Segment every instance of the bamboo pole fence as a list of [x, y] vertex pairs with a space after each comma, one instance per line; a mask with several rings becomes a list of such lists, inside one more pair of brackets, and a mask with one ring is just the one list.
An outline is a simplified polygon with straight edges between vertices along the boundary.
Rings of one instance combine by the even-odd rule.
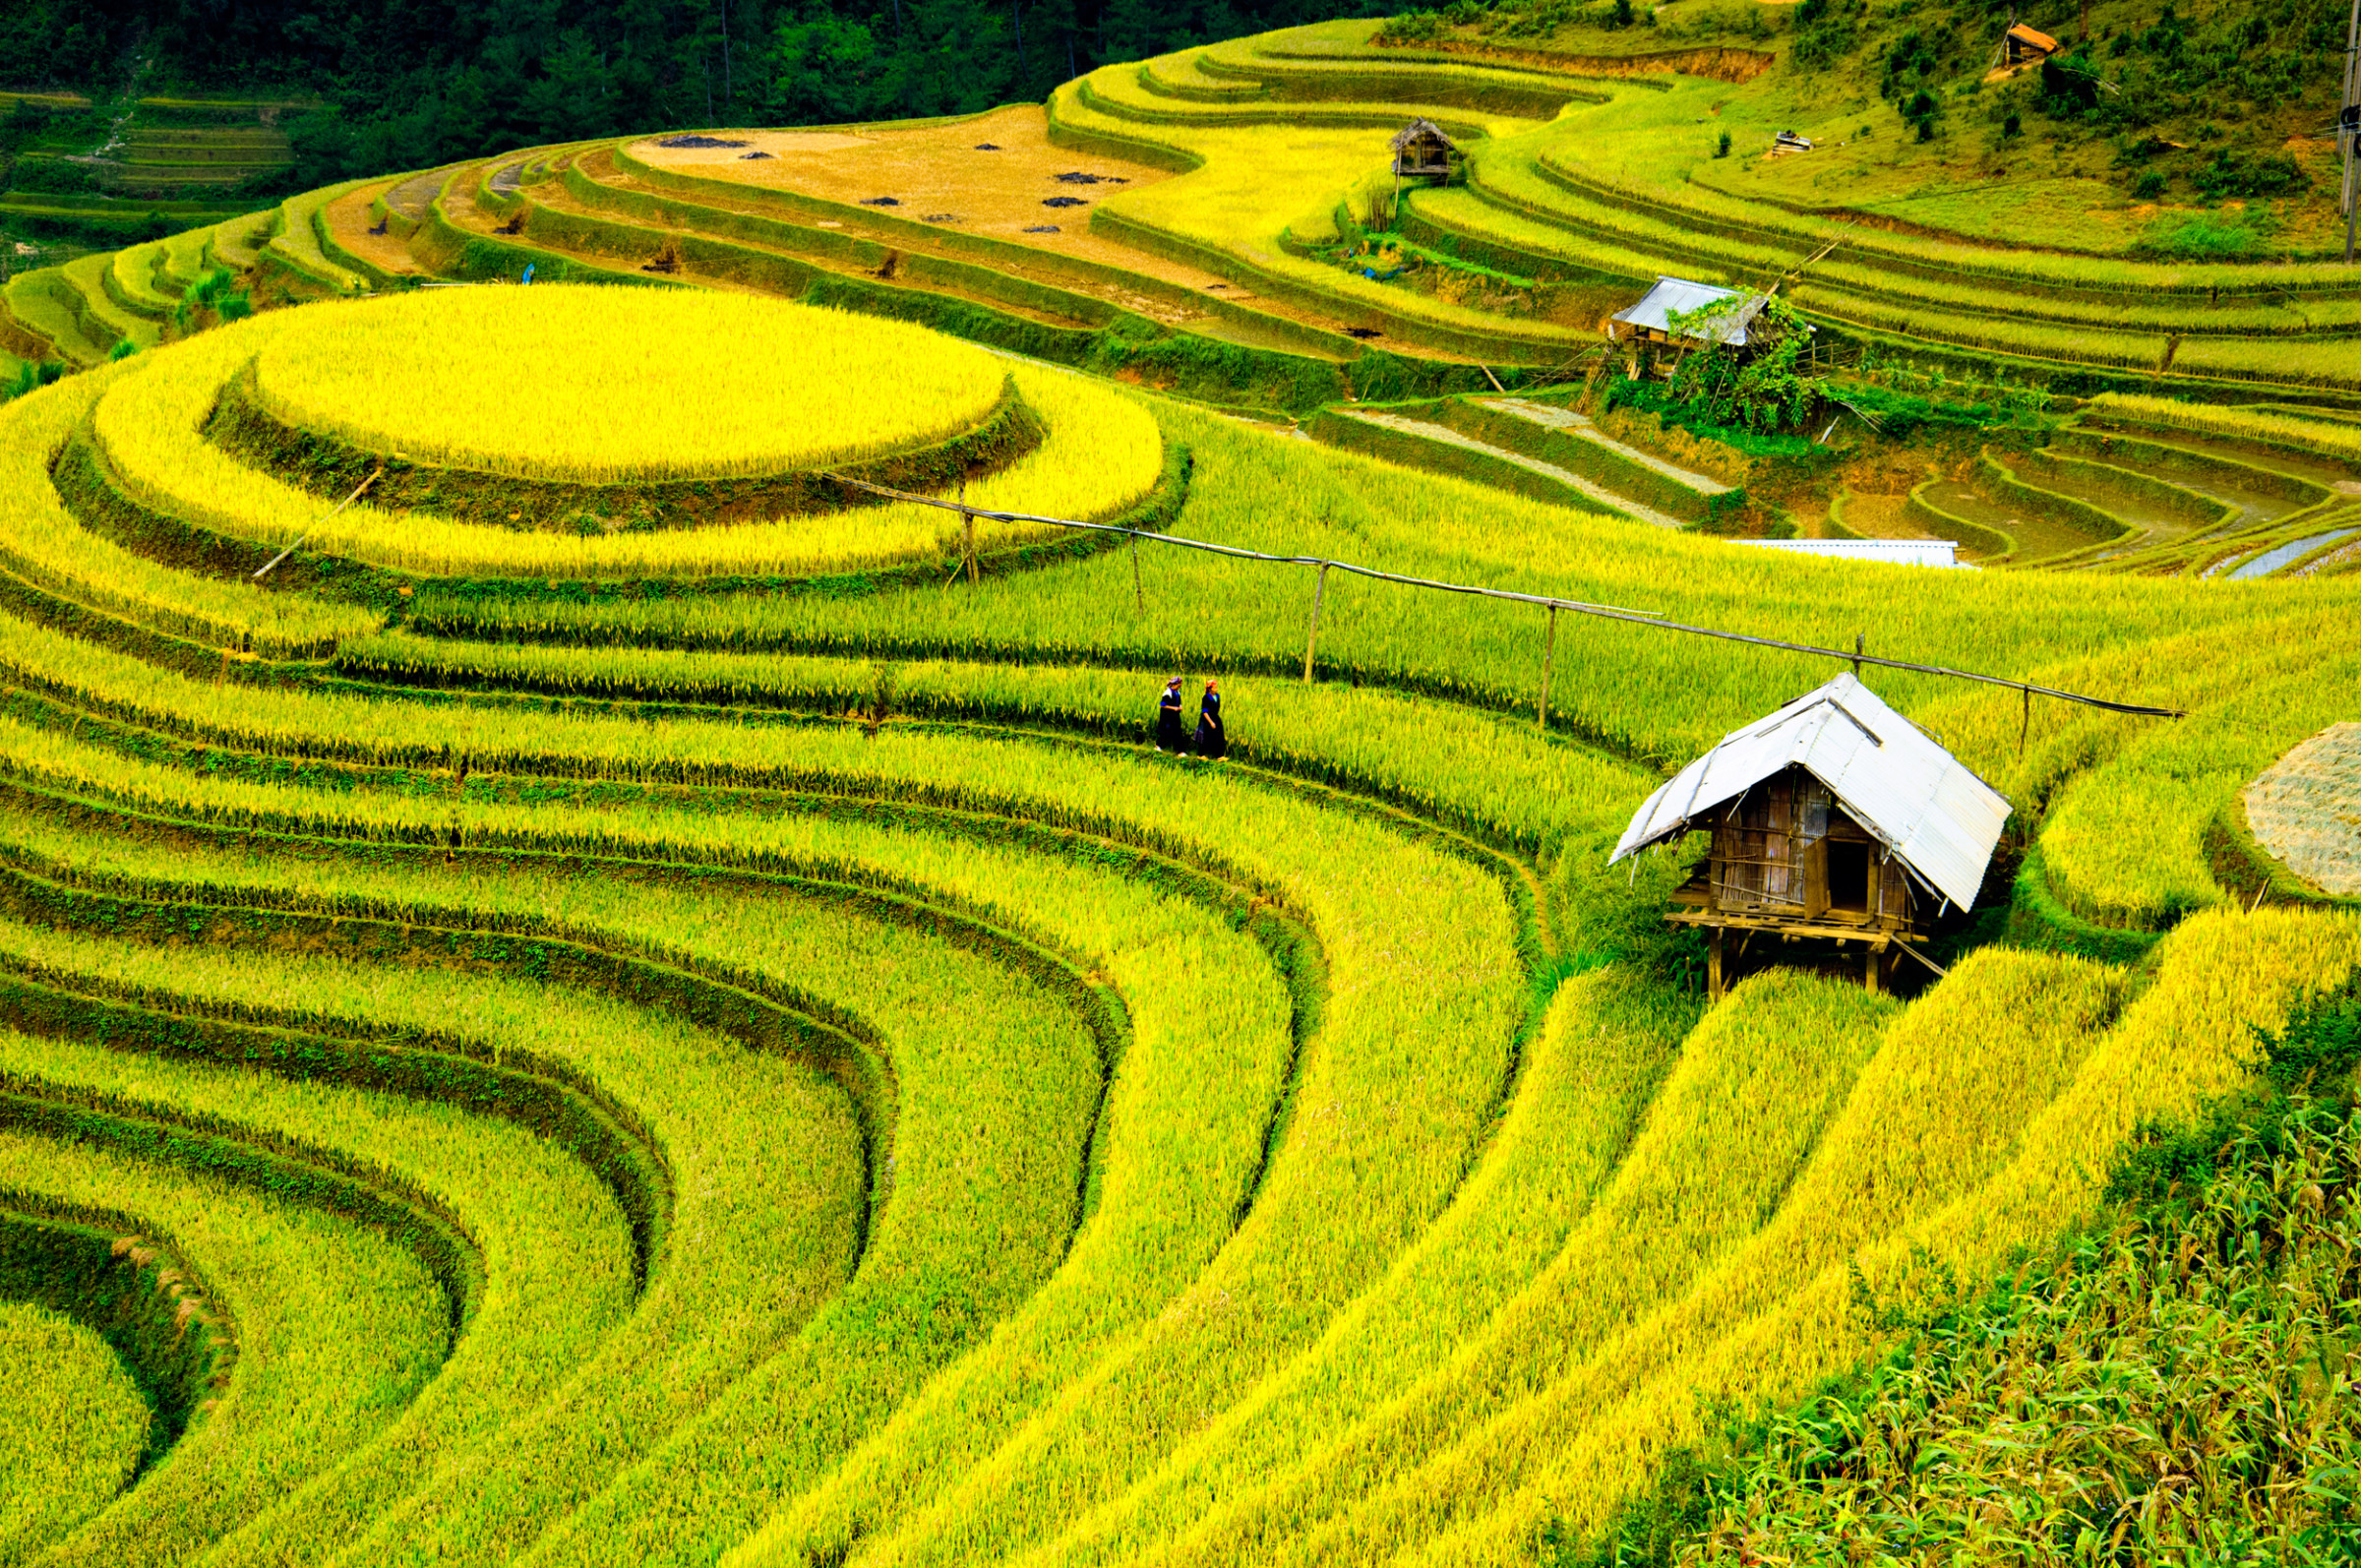
[[960, 513], [964, 520], [968, 573], [975, 582], [974, 522], [979, 519], [1127, 536], [1135, 549], [1140, 539], [1241, 561], [1318, 569], [1302, 677], [1307, 684], [1315, 679], [1316, 640], [1327, 573], [1333, 570], [1363, 578], [1421, 590], [1537, 605], [1548, 611], [1540, 710], [1542, 726], [1546, 728], [1546, 694], [1557, 614], [1562, 611], [1650, 629], [1848, 662], [1856, 674], [1865, 665], [2018, 689], [2024, 694], [2028, 728], [2031, 697], [2037, 695], [2136, 717], [2186, 718], [2187, 710], [2128, 702], [2041, 686], [2014, 678], [1921, 662], [1866, 654], [1860, 637], [1852, 650], [1824, 647], [1672, 621], [1660, 612], [1604, 605], [1508, 589], [1424, 578], [1321, 557], [1277, 555], [1205, 540], [1114, 524], [970, 507], [964, 503], [920, 495], [822, 470], [820, 477], [885, 498]]

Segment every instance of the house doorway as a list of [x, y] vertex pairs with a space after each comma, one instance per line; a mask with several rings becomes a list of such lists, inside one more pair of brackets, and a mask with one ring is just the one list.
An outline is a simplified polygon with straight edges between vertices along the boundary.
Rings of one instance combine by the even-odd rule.
[[1826, 845], [1829, 904], [1832, 911], [1865, 917], [1872, 912], [1872, 878], [1875, 868], [1867, 841], [1830, 839]]

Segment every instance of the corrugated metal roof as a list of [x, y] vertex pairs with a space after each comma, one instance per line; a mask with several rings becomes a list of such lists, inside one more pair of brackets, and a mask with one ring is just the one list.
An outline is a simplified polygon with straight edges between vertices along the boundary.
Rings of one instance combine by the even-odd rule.
[[1686, 830], [1695, 819], [1790, 765], [1801, 765], [1830, 789], [1842, 810], [1891, 849], [1928, 885], [1961, 907], [1971, 906], [2010, 810], [2008, 802], [1847, 672], [1746, 728], [1733, 732], [1649, 797], [1626, 830], [1609, 864]]
[[[1674, 331], [1665, 320], [1670, 312], [1690, 312], [1718, 301], [1737, 298], [1737, 290], [1661, 275], [1656, 284], [1643, 299], [1610, 319], [1618, 322], [1668, 333]], [[1742, 346], [1747, 342], [1746, 326], [1752, 314], [1742, 309], [1728, 317], [1732, 329], [1723, 334], [1725, 341]]]
[[1809, 539], [1778, 540], [1732, 539], [1730, 544], [1837, 559], [1865, 560], [1932, 568], [1972, 570], [1968, 564], [1957, 561], [1957, 541], [1922, 539], [1900, 540], [1880, 539]]

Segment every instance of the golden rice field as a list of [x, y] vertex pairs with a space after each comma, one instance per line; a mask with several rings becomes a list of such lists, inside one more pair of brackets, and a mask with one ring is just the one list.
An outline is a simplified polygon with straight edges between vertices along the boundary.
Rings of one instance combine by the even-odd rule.
[[14, 1559], [29, 1555], [119, 1492], [135, 1472], [147, 1434], [149, 1411], [128, 1371], [95, 1331], [56, 1311], [27, 1302], [0, 1303], [0, 1372], [11, 1391], [5, 1446], [0, 1454], [0, 1548]]
[[[896, 277], [815, 269], [814, 210], [719, 208], [661, 287], [614, 287], [636, 213], [554, 151], [452, 170], [417, 243], [443, 270], [577, 279], [327, 298], [201, 329], [0, 405], [0, 1564], [1516, 1565], [1601, 1527], [1729, 1408], [1790, 1403], [1892, 1344], [1862, 1303], [1988, 1275], [2088, 1212], [2123, 1140], [2240, 1083], [2254, 1034], [2361, 963], [2361, 916], [2260, 855], [2238, 805], [2245, 782], [2354, 704], [2361, 576], [2204, 573], [2336, 525], [2361, 444], [2334, 418], [2129, 392], [2082, 408], [2086, 438], [2175, 450], [2191, 487], [2254, 461], [2306, 507], [2188, 571], [1932, 572], [1766, 551], [1310, 443], [1272, 415], [1271, 390], [1476, 372], [1477, 364], [1314, 343], [1311, 304], [1275, 350], [1233, 313], [1219, 353], [1088, 309], [1089, 296], [897, 236]], [[1981, 896], [1889, 994], [1815, 962], [1775, 964], [1709, 997], [1700, 941], [1663, 922], [1683, 854], [1606, 864], [1631, 814], [1684, 762], [1839, 671], [1853, 648], [1919, 666], [1860, 678], [2008, 799], [2012, 814]], [[1175, 247], [1360, 188], [1355, 119], [1419, 91], [1353, 25], [1091, 78], [1068, 128], [1197, 148], [1207, 167], [1106, 202]], [[1218, 680], [1228, 754], [1182, 760], [1153, 747], [1156, 694], [1179, 675], [1188, 723]], [[1316, 158], [1260, 192], [1236, 161], [1292, 92]], [[1111, 525], [1077, 532], [844, 488], [817, 469], [902, 462], [925, 499]], [[1240, 243], [1276, 295], [1319, 280], [1272, 227]], [[1320, 569], [1323, 562], [1640, 615], [1619, 621]], [[1477, 115], [1473, 142], [1563, 137], [1524, 96]], [[1540, 90], [1507, 68], [1432, 61], [1461, 93]], [[2153, 719], [2031, 696], [2024, 683], [2183, 711]], [[952, 310], [953, 285], [1005, 288], [1000, 326]], [[1449, 301], [1408, 312], [1434, 334], [1491, 331]], [[708, 271], [726, 238], [769, 292]], [[1838, 652], [1699, 637], [1647, 619]], [[1594, 107], [1656, 89], [1589, 80]]]
[[[266, 410], [293, 427], [436, 466], [605, 484], [665, 478], [713, 478], [827, 466], [940, 441], [977, 423], [1001, 395], [1005, 371], [983, 352], [935, 333], [776, 301], [707, 293], [683, 301], [659, 293], [547, 285], [509, 299], [471, 290], [414, 293], [290, 324], [253, 358], [256, 395]], [[432, 360], [416, 351], [422, 339], [450, 345]]]
[[[248, 463], [206, 437], [205, 430], [229, 382], [302, 326], [324, 333], [333, 354], [346, 311], [307, 324], [299, 312], [265, 315], [193, 340], [172, 353], [108, 372], [84, 434], [124, 495], [156, 512], [222, 537], [273, 548], [302, 536], [319, 550], [386, 571], [437, 577], [592, 578], [761, 576], [872, 568], [935, 554], [960, 533], [958, 515], [905, 503], [859, 511], [759, 518], [727, 529], [670, 529], [555, 533], [359, 502], [328, 515], [334, 503], [286, 474]], [[1152, 419], [1121, 395], [1074, 377], [1022, 364], [1001, 366], [977, 353], [995, 380], [979, 418], [1010, 388], [1048, 428], [1040, 444], [1011, 463], [979, 479], [968, 499], [974, 506], [1038, 513], [1056, 506], [1090, 520], [1117, 515], [1145, 502], [1164, 479], [1165, 448]], [[984, 544], [1001, 545], [1040, 534], [1011, 524], [984, 524]], [[775, 305], [794, 322], [825, 321], [817, 314]], [[438, 307], [454, 295], [427, 295]]]

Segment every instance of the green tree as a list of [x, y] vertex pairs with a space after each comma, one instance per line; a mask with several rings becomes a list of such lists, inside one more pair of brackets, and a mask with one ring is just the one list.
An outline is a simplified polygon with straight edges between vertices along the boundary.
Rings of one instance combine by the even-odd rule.
[[877, 37], [868, 25], [840, 18], [819, 5], [809, 5], [798, 14], [779, 20], [757, 64], [767, 81], [757, 100], [767, 118], [782, 123], [841, 123], [871, 117], [890, 95]]

